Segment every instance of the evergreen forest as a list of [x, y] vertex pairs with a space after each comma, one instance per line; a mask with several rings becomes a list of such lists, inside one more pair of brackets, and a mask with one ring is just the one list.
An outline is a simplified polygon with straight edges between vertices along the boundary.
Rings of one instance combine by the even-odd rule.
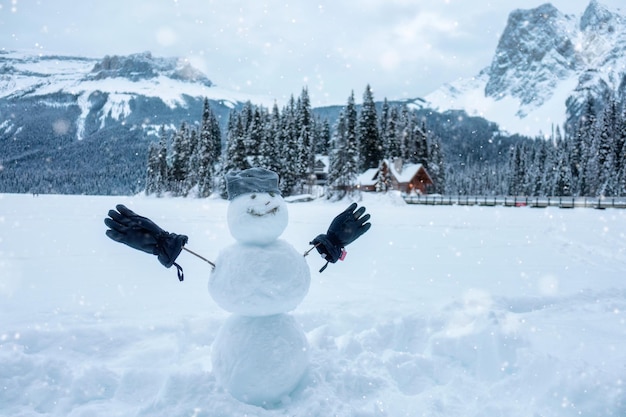
[[[360, 174], [371, 168], [377, 168], [383, 160], [401, 159], [404, 163], [422, 163], [433, 180], [429, 193], [456, 195], [521, 196], [626, 196], [626, 114], [615, 99], [603, 106], [589, 96], [579, 122], [563, 132], [558, 125], [548, 136], [532, 138], [517, 135], [507, 136], [499, 133], [497, 126], [480, 118], [472, 118], [461, 112], [436, 113], [427, 109], [412, 109], [408, 103], [383, 101], [377, 104], [368, 84], [358, 107], [352, 92], [344, 106], [329, 112], [317, 112], [312, 109], [306, 88], [281, 109], [276, 104], [270, 109], [247, 102], [239, 109], [232, 110], [223, 134], [206, 99], [200, 123], [183, 123], [177, 131], [161, 130], [160, 139], [149, 147], [145, 190], [147, 194], [206, 197], [216, 192], [225, 199], [224, 172], [258, 166], [276, 171], [281, 179], [280, 187], [284, 196], [307, 193], [320, 188], [315, 166], [318, 157], [328, 164], [322, 192], [327, 198], [338, 199], [356, 191]], [[377, 190], [387, 190], [386, 178], [380, 178]]]
[[404, 105], [390, 104], [385, 100], [378, 110], [371, 89], [368, 85], [363, 95], [363, 104], [357, 107], [353, 92], [339, 112], [332, 126], [330, 120], [315, 114], [311, 106], [307, 88], [303, 89], [299, 97], [292, 97], [281, 110], [276, 104], [270, 109], [247, 102], [242, 108], [231, 112], [225, 133], [225, 141], [221, 140], [219, 127], [206, 99], [200, 123], [183, 123], [177, 131], [168, 133], [162, 128], [159, 143], [150, 144], [146, 180], [146, 194], [164, 194], [205, 197], [217, 193], [226, 198], [223, 176], [227, 171], [247, 169], [254, 166], [270, 169], [279, 174], [281, 191], [284, 196], [311, 192], [319, 183], [315, 168], [317, 157], [328, 161], [323, 187], [326, 197], [337, 199], [355, 191], [359, 174], [371, 168], [377, 168], [383, 159], [394, 160], [399, 158], [406, 163], [422, 163], [435, 181], [431, 192], [445, 192], [445, 168], [441, 142], [436, 134], [427, 131], [423, 118]]

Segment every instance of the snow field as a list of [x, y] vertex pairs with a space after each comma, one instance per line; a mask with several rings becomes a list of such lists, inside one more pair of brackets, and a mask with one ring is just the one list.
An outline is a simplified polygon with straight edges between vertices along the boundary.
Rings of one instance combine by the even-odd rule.
[[[179, 259], [185, 271], [185, 282], [179, 283], [174, 269], [166, 270], [153, 257], [113, 242], [104, 236], [106, 212], [120, 202], [172, 232], [188, 234], [190, 249], [214, 260], [221, 249], [232, 242], [226, 222], [227, 201], [115, 197], [0, 195], [0, 415], [13, 416], [438, 416], [625, 416], [626, 341], [626, 212], [620, 210], [405, 206], [390, 196], [365, 195], [363, 202], [372, 216], [372, 229], [349, 247], [346, 260], [318, 273], [324, 261], [313, 253], [307, 257], [312, 276], [310, 292], [292, 314], [307, 335], [311, 365], [296, 391], [275, 408], [266, 409], [241, 403], [225, 392], [212, 375], [210, 355], [212, 342], [229, 315], [211, 300], [207, 288], [210, 266], [184, 252]], [[304, 253], [310, 239], [325, 231], [332, 218], [349, 204], [321, 202], [288, 204], [290, 222], [282, 237]]]

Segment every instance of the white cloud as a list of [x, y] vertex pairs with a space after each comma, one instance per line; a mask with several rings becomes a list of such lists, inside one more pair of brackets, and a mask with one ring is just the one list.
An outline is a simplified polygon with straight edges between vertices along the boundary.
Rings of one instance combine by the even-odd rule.
[[395, 26], [392, 31], [399, 42], [406, 43], [410, 43], [421, 42], [425, 39], [442, 35], [449, 36], [454, 36], [458, 28], [458, 24], [455, 20], [444, 17], [437, 13], [427, 12], [420, 12], [410, 20], [401, 22]]
[[162, 27], [157, 30], [156, 35], [156, 39], [159, 45], [165, 47], [169, 47], [174, 45], [178, 41], [178, 37], [175, 31], [169, 27]]

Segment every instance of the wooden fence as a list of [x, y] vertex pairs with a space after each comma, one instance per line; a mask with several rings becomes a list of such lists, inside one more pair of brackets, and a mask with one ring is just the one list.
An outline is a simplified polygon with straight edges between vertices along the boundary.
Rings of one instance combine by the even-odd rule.
[[599, 209], [614, 208], [626, 209], [626, 197], [598, 197], [594, 198], [588, 197], [531, 197], [509, 196], [453, 196], [431, 195], [407, 195], [402, 198], [409, 204], [436, 205], [487, 206], [524, 207], [533, 207], [537, 208], [554, 207], [565, 208], [586, 207]]

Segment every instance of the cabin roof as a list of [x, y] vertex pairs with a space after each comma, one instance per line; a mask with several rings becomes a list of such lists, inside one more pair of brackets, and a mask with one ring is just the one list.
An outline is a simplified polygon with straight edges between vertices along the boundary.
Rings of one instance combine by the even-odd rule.
[[371, 168], [366, 171], [358, 176], [357, 179], [357, 183], [365, 186], [370, 185], [375, 185], [376, 181], [376, 176], [378, 172], [378, 168]]
[[403, 165], [401, 173], [395, 169], [394, 164], [387, 161], [387, 165], [389, 166], [391, 172], [398, 181], [400, 183], [407, 183], [411, 181], [411, 180], [418, 172], [424, 165], [420, 163], [414, 164], [407, 164]]
[[[382, 161], [386, 164], [394, 178], [400, 183], [409, 183], [424, 165], [420, 163], [414, 164], [404, 164], [401, 171], [396, 170], [394, 163], [389, 160]], [[365, 186], [368, 185], [374, 185], [376, 182], [376, 178], [379, 168], [371, 168], [366, 171], [357, 177], [357, 183]]]

